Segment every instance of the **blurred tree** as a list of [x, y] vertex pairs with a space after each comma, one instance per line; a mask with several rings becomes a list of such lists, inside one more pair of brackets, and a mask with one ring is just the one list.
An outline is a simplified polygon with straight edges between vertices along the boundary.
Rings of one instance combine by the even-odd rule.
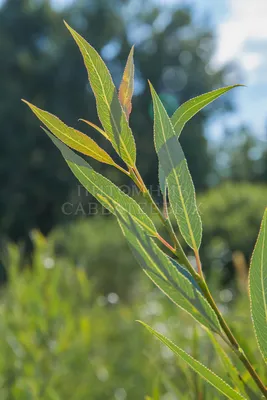
[[267, 146], [266, 141], [260, 140], [251, 130], [248, 126], [242, 126], [236, 129], [226, 130], [224, 139], [215, 150], [217, 154], [216, 161], [217, 168], [215, 168], [219, 177], [219, 180], [224, 179], [230, 179], [237, 182], [266, 182], [267, 175], [266, 172], [266, 164]]
[[247, 182], [239, 183], [229, 181], [217, 187], [198, 197], [199, 207], [203, 223], [203, 243], [201, 253], [201, 258], [206, 272], [220, 274], [223, 270], [223, 277], [228, 283], [233, 274], [233, 259], [235, 252], [241, 252], [248, 266], [257, 237], [263, 213], [266, 207], [267, 189], [266, 185], [258, 184], [252, 184]]
[[[149, 184], [157, 185], [157, 162], [152, 140], [151, 98], [146, 83], [148, 77], [161, 95], [170, 113], [182, 102], [193, 96], [210, 90], [222, 84], [223, 70], [212, 74], [208, 68], [214, 47], [213, 36], [209, 30], [195, 27], [191, 18], [191, 11], [186, 9], [169, 10], [149, 1], [145, 5], [140, 1], [118, 1], [108, 2], [101, 0], [79, 1], [61, 11], [54, 10], [49, 1], [14, 0], [4, 2], [0, 10], [0, 65], [1, 87], [0, 120], [1, 124], [0, 173], [1, 190], [0, 195], [0, 231], [17, 240], [25, 237], [32, 228], [37, 227], [46, 233], [57, 223], [65, 219], [60, 207], [66, 200], [78, 201], [77, 184], [54, 148], [39, 128], [36, 120], [20, 101], [22, 97], [57, 115], [67, 123], [74, 125], [80, 116], [96, 122], [95, 103], [78, 50], [62, 24], [63, 17], [99, 50], [109, 66], [118, 85], [130, 45], [136, 42], [136, 94], [134, 100], [134, 110], [131, 120], [137, 139], [140, 169]], [[210, 112], [211, 106], [193, 120], [183, 133], [181, 141], [188, 158], [190, 168], [197, 188], [202, 190], [206, 185], [206, 179], [212, 164], [204, 134], [204, 123]], [[109, 169], [108, 175], [119, 183], [125, 183], [122, 176]], [[100, 144], [107, 147], [103, 140], [90, 130], [90, 135], [97, 138]], [[97, 166], [102, 170], [106, 170], [106, 166]], [[225, 103], [223, 99], [219, 105], [224, 107]]]

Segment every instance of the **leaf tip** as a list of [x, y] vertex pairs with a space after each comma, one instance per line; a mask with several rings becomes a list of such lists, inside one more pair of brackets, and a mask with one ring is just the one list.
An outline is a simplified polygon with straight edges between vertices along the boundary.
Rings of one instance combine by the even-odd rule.
[[139, 320], [135, 320], [135, 322], [136, 322], [144, 326], [145, 326], [145, 323], [143, 321]]
[[33, 112], [35, 107], [35, 106], [28, 101], [24, 99], [21, 99], [21, 101], [27, 105]]
[[151, 93], [154, 89], [154, 88], [150, 80], [148, 78], [149, 89], [150, 87]]
[[63, 19], [64, 24], [68, 30], [71, 34], [76, 33], [72, 27], [71, 29], [71, 26], [64, 20]]
[[67, 22], [63, 19], [63, 22], [64, 24], [67, 28], [68, 30], [70, 27]]

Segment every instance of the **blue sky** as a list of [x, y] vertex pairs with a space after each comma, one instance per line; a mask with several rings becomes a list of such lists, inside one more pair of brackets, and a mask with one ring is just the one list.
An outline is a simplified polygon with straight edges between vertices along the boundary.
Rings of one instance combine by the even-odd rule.
[[[234, 126], [241, 123], [245, 123], [251, 127], [256, 135], [262, 140], [266, 140], [267, 114], [267, 0], [261, 0], [161, 0], [154, 0], [159, 3], [170, 6], [177, 3], [194, 5], [196, 20], [203, 20], [204, 17], [210, 16], [209, 22], [214, 29], [216, 35], [217, 49], [212, 62], [212, 68], [216, 69], [228, 63], [233, 63], [237, 65], [240, 72], [237, 78], [236, 74], [230, 74], [226, 79], [226, 84], [241, 83], [247, 87], [238, 89], [234, 95], [238, 112], [234, 114], [225, 121], [225, 117], [221, 122], [222, 129], [228, 126]], [[216, 136], [220, 136], [220, 126], [217, 121], [213, 128]]]
[[216, 0], [217, 7], [210, 7], [210, 11], [213, 11], [213, 16], [217, 39], [217, 50], [213, 62], [214, 67], [223, 65], [228, 62], [234, 62], [239, 66], [242, 78], [240, 83], [244, 83], [247, 87], [243, 89], [238, 89], [236, 96], [239, 113], [233, 118], [237, 123], [241, 120], [246, 122], [253, 127], [256, 135], [263, 139], [265, 136], [265, 126], [267, 126], [267, 22], [267, 0]]

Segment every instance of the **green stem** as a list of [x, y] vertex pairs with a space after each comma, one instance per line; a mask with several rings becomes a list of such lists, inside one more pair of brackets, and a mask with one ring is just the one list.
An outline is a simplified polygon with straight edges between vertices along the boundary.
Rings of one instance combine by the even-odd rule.
[[197, 273], [189, 261], [184, 252], [179, 241], [176, 236], [169, 218], [166, 219], [154, 201], [143, 181], [137, 169], [130, 169], [130, 176], [141, 191], [146, 199], [150, 202], [154, 210], [156, 211], [173, 241], [175, 246], [175, 249], [167, 243], [169, 248], [177, 258], [179, 262], [187, 268], [199, 285], [202, 290], [203, 294], [217, 316], [221, 326], [229, 342], [227, 342], [230, 347], [237, 355], [266, 399], [267, 399], [267, 388], [260, 378], [244, 352], [238, 343], [218, 308], [210, 292], [202, 272], [201, 263], [198, 252], [197, 251], [196, 259], [199, 273]]
[[252, 365], [246, 355], [242, 349], [239, 345], [236, 339], [230, 329], [227, 323], [220, 312], [210, 292], [206, 282], [204, 278], [199, 282], [199, 284], [207, 300], [213, 309], [217, 316], [221, 326], [229, 341], [231, 349], [234, 351], [240, 360], [246, 368], [262, 393], [267, 399], [267, 388], [262, 381]]

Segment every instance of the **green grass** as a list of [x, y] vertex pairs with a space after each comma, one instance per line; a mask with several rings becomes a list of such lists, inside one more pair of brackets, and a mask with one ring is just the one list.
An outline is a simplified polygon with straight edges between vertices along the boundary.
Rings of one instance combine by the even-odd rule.
[[[126, 301], [111, 293], [102, 294], [98, 290], [98, 286], [89, 280], [82, 262], [79, 267], [59, 256], [55, 257], [51, 249], [51, 243], [35, 232], [35, 250], [32, 268], [26, 266], [21, 272], [19, 252], [17, 246], [10, 246], [9, 284], [1, 291], [0, 316], [1, 351], [0, 358], [0, 400], [63, 399], [83, 400], [92, 399], [138, 400], [150, 395], [152, 399], [195, 399], [197, 393], [207, 399], [218, 399], [223, 398], [209, 386], [198, 378], [182, 361], [178, 361], [170, 351], [161, 345], [135, 321], [142, 319], [172, 339], [184, 349], [210, 367], [227, 381], [227, 372], [216, 354], [208, 335], [187, 316], [165, 298], [150, 283], [146, 277], [137, 273], [135, 277], [135, 297]], [[248, 302], [246, 295], [229, 303], [229, 292], [217, 290], [219, 303], [237, 336], [246, 331], [244, 347], [250, 349], [250, 356], [256, 366], [260, 368], [260, 359], [252, 329], [249, 323]], [[237, 364], [244, 373], [244, 379], [251, 383], [250, 379], [239, 364]]]

